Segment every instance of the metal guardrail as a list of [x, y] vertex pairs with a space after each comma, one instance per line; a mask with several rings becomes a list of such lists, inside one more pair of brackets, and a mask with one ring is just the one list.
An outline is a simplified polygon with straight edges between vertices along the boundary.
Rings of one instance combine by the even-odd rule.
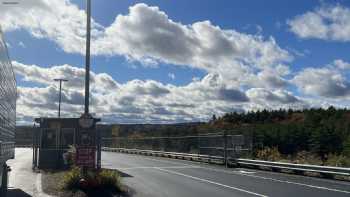
[[[315, 172], [324, 175], [335, 175], [350, 176], [350, 168], [337, 167], [325, 166], [312, 165], [302, 164], [298, 164], [279, 162], [275, 162], [259, 160], [241, 159], [230, 159], [230, 163], [237, 166], [242, 167], [266, 167], [275, 170], [290, 170], [298, 173], [303, 172]], [[134, 149], [116, 148], [102, 147], [102, 151], [116, 152], [146, 155], [167, 157], [179, 159], [185, 159], [197, 161], [202, 161], [210, 163], [215, 163], [224, 164], [224, 157], [220, 156], [203, 155], [199, 154], [193, 154], [173, 152], [169, 152], [148, 150]]]
[[224, 157], [220, 156], [216, 156], [199, 154], [192, 154], [186, 153], [172, 152], [158, 151], [148, 150], [134, 149], [116, 148], [102, 147], [102, 151], [115, 152], [127, 153], [132, 154], [137, 154], [155, 156], [167, 157], [171, 158], [184, 159], [201, 161], [205, 161], [211, 163], [219, 163], [223, 164]]
[[237, 164], [241, 166], [251, 166], [266, 167], [274, 169], [299, 171], [300, 172], [315, 172], [323, 174], [328, 174], [339, 175], [350, 176], [350, 168], [337, 167], [327, 166], [310, 165], [306, 164], [297, 164], [281, 162], [275, 162], [259, 160], [241, 159], [237, 159]]

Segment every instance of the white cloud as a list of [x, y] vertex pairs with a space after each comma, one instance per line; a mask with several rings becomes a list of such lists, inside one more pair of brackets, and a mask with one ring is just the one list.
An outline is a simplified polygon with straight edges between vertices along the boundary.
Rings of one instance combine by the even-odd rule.
[[263, 103], [288, 104], [300, 102], [301, 101], [290, 92], [284, 90], [280, 90], [270, 91], [266, 89], [260, 88], [252, 88], [247, 91], [247, 94], [250, 99], [257, 102], [258, 103], [262, 104]]
[[[209, 21], [201, 21], [190, 24], [183, 24], [172, 20], [162, 11], [157, 7], [152, 7], [145, 4], [137, 4], [129, 8], [129, 13], [125, 15], [118, 15], [112, 24], [105, 28], [93, 21], [92, 53], [96, 55], [109, 56], [122, 55], [132, 63], [136, 61], [141, 63], [145, 66], [156, 68], [161, 63], [200, 69], [208, 72], [202, 79], [196, 77], [188, 85], [178, 86], [162, 83], [152, 80], [133, 80], [123, 83], [119, 83], [108, 74], [91, 72], [91, 110], [107, 121], [130, 122], [173, 122], [207, 120], [212, 113], [221, 114], [234, 110], [241, 111], [260, 108], [299, 107], [305, 104], [303, 100], [284, 90], [291, 83], [286, 79], [291, 73], [289, 67], [285, 64], [293, 59], [292, 55], [278, 45], [273, 37], [265, 38], [260, 35], [252, 35], [238, 32], [232, 29], [223, 29], [213, 24]], [[0, 20], [3, 24], [5, 31], [12, 31], [18, 29], [26, 30], [35, 37], [40, 39], [44, 38], [54, 41], [67, 53], [84, 53], [85, 19], [84, 11], [68, 0], [28, 0], [19, 7], [8, 9], [0, 8]], [[65, 78], [70, 80], [64, 86], [62, 115], [79, 115], [82, 110], [83, 99], [84, 69], [68, 65], [57, 65], [49, 67], [42, 67], [35, 65], [27, 65], [17, 62], [13, 62], [16, 74], [22, 76], [23, 80], [38, 83], [40, 87], [19, 87], [20, 95], [18, 106], [18, 116], [23, 122], [31, 117], [46, 116], [55, 116], [57, 107], [57, 84], [52, 80], [56, 78]], [[333, 63], [346, 68], [343, 62], [338, 61]], [[170, 78], [175, 79], [175, 74], [169, 73]]]
[[[64, 51], [71, 53], [83, 53], [84, 49], [85, 31], [85, 25], [86, 17], [84, 11], [79, 9], [76, 5], [67, 0], [18, 0], [20, 4], [12, 5], [0, 5], [0, 22], [4, 31], [11, 31], [19, 29], [27, 30], [31, 35], [37, 38], [44, 38], [52, 40], [58, 44]], [[102, 27], [93, 21], [93, 25], [92, 36], [95, 37], [101, 34]]]
[[[67, 65], [53, 66], [49, 68], [45, 68], [35, 65], [27, 65], [14, 61], [12, 63], [16, 74], [23, 76], [24, 81], [28, 81], [35, 82], [47, 85], [52, 85], [57, 83], [53, 79], [57, 78], [61, 78], [68, 79], [68, 82], [64, 82], [64, 86], [70, 89], [74, 89], [79, 90], [83, 89], [84, 83], [85, 69], [81, 68], [74, 67]], [[112, 91], [118, 88], [119, 84], [115, 82], [113, 78], [109, 75], [105, 73], [96, 74], [91, 71], [90, 78], [92, 84], [91, 87], [92, 90], [96, 90], [97, 92]]]
[[18, 44], [18, 46], [23, 47], [21, 48], [26, 48], [26, 45], [22, 42], [20, 41]]
[[[161, 122], [173, 122], [206, 120], [212, 111], [221, 114], [236, 106], [237, 108], [250, 100], [243, 91], [229, 87], [224, 82], [223, 78], [217, 74], [209, 74], [202, 79], [183, 86], [166, 85], [153, 80], [133, 80], [122, 84], [117, 82], [109, 74], [91, 72], [91, 111], [106, 120], [124, 122]], [[39, 83], [42, 87], [19, 87], [18, 113], [20, 118], [27, 119], [42, 116], [55, 116], [57, 112], [58, 90], [57, 85], [52, 79], [56, 77], [66, 78], [71, 80], [63, 84], [63, 92], [62, 116], [78, 116], [83, 110], [83, 84], [84, 74], [83, 69], [68, 65], [54, 66], [46, 69], [36, 65], [27, 65], [16, 62], [13, 62], [16, 74], [23, 77], [23, 80]], [[25, 120], [19, 119], [20, 122]]]
[[[306, 68], [297, 74], [292, 80], [292, 81], [304, 94], [309, 95], [318, 96], [332, 99], [343, 98], [348, 98], [350, 95], [350, 83], [342, 71], [336, 67], [331, 65], [319, 68]], [[339, 60], [335, 61], [339, 64]]]
[[345, 42], [350, 41], [350, 9], [346, 7], [339, 5], [325, 6], [325, 5], [312, 11], [307, 12], [287, 21], [287, 23], [290, 27], [290, 30], [297, 35], [302, 38], [313, 38], [326, 40], [341, 41]]
[[345, 70], [350, 69], [350, 63], [344, 61], [340, 59], [337, 59], [336, 61], [335, 59], [333, 63], [335, 67], [341, 69], [341, 70]]
[[172, 79], [173, 81], [176, 77], [174, 73], [173, 73], [168, 73], [168, 77]]
[[[251, 35], [238, 32], [232, 29], [223, 29], [214, 25], [209, 21], [202, 21], [186, 25], [173, 21], [162, 11], [157, 7], [153, 7], [140, 3], [130, 7], [127, 15], [118, 15], [111, 25], [104, 27], [93, 21], [92, 54], [108, 56], [121, 55], [130, 61], [140, 61], [144, 66], [156, 67], [159, 62], [202, 69], [210, 73], [217, 73], [233, 83], [238, 83], [254, 70], [259, 70], [269, 67], [273, 68], [281, 63], [290, 61], [294, 58], [285, 50], [280, 48], [273, 37], [265, 38], [260, 35]], [[6, 32], [18, 29], [26, 30], [36, 38], [45, 38], [56, 42], [65, 52], [83, 54], [85, 46], [85, 13], [69, 0], [29, 0], [21, 2], [18, 6], [0, 8], [0, 19]]]
[[144, 4], [137, 4], [131, 7], [128, 15], [118, 15], [113, 23], [105, 29], [105, 35], [96, 40], [95, 49], [96, 54], [107, 54], [111, 55], [118, 54], [125, 55], [133, 59], [141, 61], [145, 58], [150, 58], [154, 60], [179, 65], [186, 65], [197, 68], [203, 69], [209, 72], [216, 72], [232, 74], [241, 69], [241, 65], [255, 65], [259, 67], [272, 66], [276, 63], [283, 61], [288, 61], [292, 59], [289, 53], [278, 46], [272, 37], [266, 40], [259, 36], [251, 35], [240, 33], [234, 30], [225, 30], [213, 25], [210, 21], [197, 22], [189, 25], [184, 25], [180, 23], [172, 21], [164, 12], [160, 11], [158, 7], [151, 7]]

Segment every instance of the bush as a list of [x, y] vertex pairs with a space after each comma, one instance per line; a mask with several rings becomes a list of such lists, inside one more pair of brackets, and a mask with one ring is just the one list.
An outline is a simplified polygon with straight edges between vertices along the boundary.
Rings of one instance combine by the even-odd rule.
[[105, 170], [101, 170], [98, 176], [99, 185], [104, 188], [115, 189], [119, 190], [120, 191], [122, 187], [121, 184], [121, 179], [120, 174], [113, 170], [109, 170], [103, 169]]
[[63, 189], [70, 190], [75, 190], [79, 189], [80, 185], [79, 183], [81, 179], [81, 169], [77, 167], [74, 167], [63, 176]]
[[322, 161], [321, 158], [314, 154], [310, 152], [304, 151], [300, 151], [302, 152], [298, 152], [293, 162], [299, 164], [307, 164], [318, 165], [322, 165]]
[[257, 159], [259, 159], [269, 161], [280, 161], [282, 158], [280, 153], [276, 147], [270, 148], [271, 147], [267, 147], [263, 149], [257, 151], [256, 155]]
[[343, 144], [343, 155], [347, 157], [350, 157], [350, 135], [345, 141]]
[[344, 167], [350, 167], [350, 158], [343, 155], [337, 155], [331, 154], [326, 157], [328, 158], [327, 161], [326, 160], [325, 165], [329, 166]]
[[63, 189], [68, 190], [76, 191], [77, 190], [84, 190], [82, 191], [91, 190], [108, 190], [114, 192], [122, 192], [121, 178], [118, 172], [114, 170], [103, 169], [99, 171], [95, 170], [88, 170], [86, 176], [83, 176], [81, 168], [74, 167], [64, 175], [63, 182]]

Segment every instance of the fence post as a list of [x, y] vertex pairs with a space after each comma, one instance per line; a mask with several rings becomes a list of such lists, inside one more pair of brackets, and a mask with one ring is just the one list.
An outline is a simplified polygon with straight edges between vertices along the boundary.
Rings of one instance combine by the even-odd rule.
[[201, 152], [200, 151], [201, 147], [200, 146], [200, 135], [198, 132], [198, 137], [197, 141], [198, 147], [198, 158], [197, 158], [201, 163], [202, 161], [202, 159], [200, 157]]
[[224, 139], [224, 164], [227, 169], [227, 132], [228, 131], [224, 130], [224, 137], [223, 135]]

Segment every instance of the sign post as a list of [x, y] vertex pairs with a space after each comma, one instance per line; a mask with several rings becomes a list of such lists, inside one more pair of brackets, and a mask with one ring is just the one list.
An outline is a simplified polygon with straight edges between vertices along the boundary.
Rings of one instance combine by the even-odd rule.
[[[78, 137], [76, 161], [77, 165], [83, 167], [83, 172], [86, 172], [86, 167], [91, 167], [99, 169], [100, 165], [101, 157], [100, 138], [96, 131], [96, 123], [98, 120], [92, 117], [92, 116], [89, 112], [89, 102], [90, 80], [90, 54], [91, 20], [91, 0], [86, 0], [86, 13], [87, 17], [86, 34], [86, 49], [85, 64], [86, 62], [85, 69], [85, 93], [84, 114], [80, 117], [79, 122], [79, 128]], [[96, 159], [96, 152], [97, 154], [97, 162]]]
[[96, 156], [97, 145], [96, 140], [97, 142], [96, 133], [96, 119], [95, 119], [89, 115], [85, 114], [84, 114], [80, 117], [79, 121], [78, 140], [76, 152], [76, 165], [82, 167], [85, 173], [87, 168], [91, 168], [95, 169], [97, 167]]

